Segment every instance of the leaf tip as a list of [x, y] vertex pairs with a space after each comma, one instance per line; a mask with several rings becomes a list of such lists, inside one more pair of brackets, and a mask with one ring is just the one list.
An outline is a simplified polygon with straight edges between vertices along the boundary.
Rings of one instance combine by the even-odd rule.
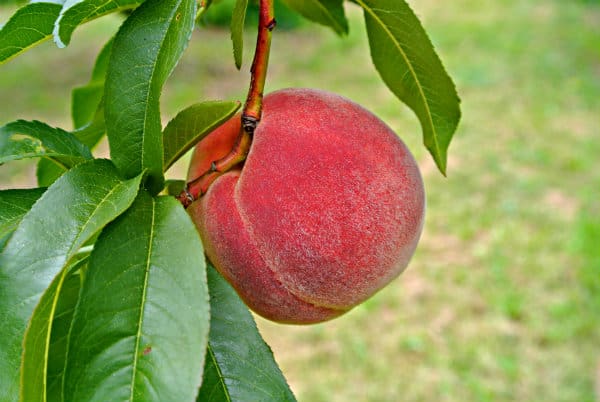
[[447, 159], [446, 155], [442, 155], [444, 156], [434, 156], [434, 160], [439, 171], [444, 177], [447, 177]]

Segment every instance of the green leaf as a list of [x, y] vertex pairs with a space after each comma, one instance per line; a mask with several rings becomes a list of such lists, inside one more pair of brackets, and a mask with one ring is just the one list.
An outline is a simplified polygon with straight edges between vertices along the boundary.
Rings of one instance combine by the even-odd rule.
[[64, 173], [69, 170], [62, 165], [55, 164], [52, 160], [48, 159], [39, 159], [36, 170], [36, 175], [38, 186], [43, 187], [48, 187], [58, 179]]
[[308, 19], [331, 28], [339, 35], [344, 35], [348, 33], [348, 22], [345, 16], [343, 5], [343, 0], [282, 0], [286, 5]]
[[209, 314], [208, 294], [202, 244], [194, 226], [182, 207], [171, 197], [153, 198], [143, 191], [128, 211], [105, 229], [98, 240], [92, 253], [74, 318], [65, 374], [65, 401], [105, 401], [176, 402], [193, 400], [201, 381], [204, 357], [208, 336]]
[[28, 4], [18, 10], [13, 15], [0, 30], [0, 64], [33, 46], [47, 39], [51, 36], [55, 20], [58, 18], [61, 8], [62, 1], [42, 2]]
[[60, 15], [56, 21], [53, 32], [55, 43], [60, 47], [64, 47], [69, 44], [74, 30], [83, 23], [89, 21], [107, 14], [136, 7], [145, 0], [66, 0], [61, 10]]
[[[79, 275], [72, 272], [87, 262], [87, 258], [77, 261], [72, 269], [65, 268], [56, 276], [49, 287], [44, 293], [34, 311], [25, 335], [23, 359], [21, 373], [21, 401], [48, 401], [48, 376], [52, 381], [52, 391], [55, 396], [60, 396], [60, 388], [58, 382], [62, 379], [60, 371], [60, 357], [64, 359], [67, 339], [74, 306], [77, 300], [80, 281]], [[58, 332], [57, 336], [63, 336], [52, 341], [52, 330], [56, 328]], [[55, 356], [49, 354], [52, 346], [54, 347]], [[52, 361], [52, 372], [50, 373], [50, 361]]]
[[35, 189], [22, 189], [0, 190], [0, 252], [2, 251], [23, 217], [44, 192], [46, 188], [39, 188]]
[[61, 129], [51, 127], [39, 121], [27, 121], [19, 120], [0, 127], [0, 163], [15, 160], [36, 157], [46, 157], [67, 168], [71, 167], [85, 160], [92, 158], [91, 151], [73, 135]]
[[48, 356], [47, 371], [47, 401], [60, 401], [64, 400], [62, 393], [62, 385], [66, 354], [69, 347], [70, 334], [72, 326], [74, 311], [79, 298], [79, 294], [84, 272], [88, 262], [88, 258], [78, 261], [74, 269], [70, 269], [64, 281], [56, 305], [51, 330], [50, 344]]
[[[72, 91], [71, 113], [73, 122], [76, 129], [74, 133], [76, 137], [90, 147], [94, 147], [105, 131], [103, 102], [104, 86], [107, 68], [112, 48], [113, 39], [110, 39], [104, 46], [97, 57], [90, 81], [84, 86], [76, 88]], [[90, 130], [88, 126], [93, 126], [96, 128]], [[100, 127], [101, 133], [97, 134]], [[95, 133], [90, 136], [90, 132]]]
[[364, 10], [367, 32], [373, 61], [383, 80], [395, 95], [413, 110], [421, 122], [425, 145], [432, 155], [440, 171], [445, 175], [447, 159], [447, 150], [460, 118], [460, 102], [453, 82], [446, 72], [427, 35], [416, 16], [404, 0], [355, 0]]
[[104, 116], [104, 103], [101, 99], [96, 111], [92, 120], [82, 127], [71, 132], [82, 142], [90, 148], [94, 148], [106, 132], [106, 126]]
[[[71, 114], [75, 130], [71, 133], [88, 147], [93, 148], [100, 140], [106, 132], [104, 117], [104, 108], [102, 98], [103, 98], [105, 77], [113, 39], [111, 39], [104, 46], [97, 57], [90, 81], [84, 86], [76, 88], [72, 91]], [[65, 167], [59, 165], [47, 159], [42, 159], [38, 162], [36, 174], [39, 186], [49, 186], [66, 171]]]
[[54, 33], [55, 41], [59, 47], [64, 47], [70, 42], [72, 34], [77, 26], [101, 16], [114, 12], [135, 7], [143, 2], [142, 0], [49, 0], [32, 2], [19, 9], [0, 30], [0, 63], [4, 62], [35, 45], [51, 37]]
[[104, 82], [99, 83], [91, 83], [84, 86], [74, 88], [71, 95], [72, 97], [72, 116], [75, 128], [80, 128], [90, 123], [93, 118], [102, 98], [104, 90]]
[[79, 129], [90, 123], [94, 118], [101, 103], [104, 92], [104, 85], [110, 54], [112, 49], [113, 37], [104, 45], [96, 59], [92, 75], [88, 83], [83, 86], [75, 88], [72, 92], [71, 113], [75, 129]]
[[90, 80], [90, 83], [104, 82], [108, 68], [110, 58], [110, 54], [112, 50], [112, 46], [114, 41], [114, 36], [106, 42], [96, 58], [92, 73]]
[[73, 123], [76, 129], [73, 134], [90, 148], [94, 147], [106, 132], [104, 117], [104, 104], [103, 99], [105, 78], [113, 42], [112, 37], [104, 46], [97, 57], [90, 81], [84, 86], [76, 88], [72, 91], [72, 105], [71, 112]]
[[1, 238], [14, 231], [24, 215], [30, 210], [33, 205], [41, 196], [45, 192], [46, 188], [37, 188], [35, 189], [20, 189], [4, 190], [0, 191], [0, 238]]
[[[92, 149], [97, 144], [106, 132], [104, 117], [104, 111], [103, 102], [101, 101], [99, 105], [92, 121], [80, 128], [71, 132], [71, 133], [85, 145]], [[42, 159], [38, 162], [36, 174], [39, 186], [44, 187], [48, 187], [59, 177], [67, 171], [65, 167], [49, 159]]]
[[[90, 148], [94, 148], [106, 132], [103, 103], [101, 100], [92, 121], [80, 128], [71, 132], [77, 139]], [[38, 181], [38, 185], [42, 187], [48, 187], [59, 177], [68, 170], [63, 166], [50, 159], [40, 159], [37, 166], [36, 175]]]
[[185, 189], [186, 185], [186, 181], [184, 180], [166, 180], [165, 183], [165, 194], [173, 196], [177, 196]]
[[241, 69], [243, 53], [243, 33], [246, 14], [248, 4], [248, 0], [236, 0], [236, 2], [232, 14], [231, 24], [230, 26], [235, 64], [238, 70]]
[[150, 190], [156, 193], [162, 188], [163, 158], [162, 133], [159, 100], [162, 87], [178, 61], [190, 38], [193, 29], [196, 9], [196, 0], [148, 0], [133, 12], [120, 29], [115, 38], [108, 68], [105, 89], [105, 114], [107, 131], [112, 159], [126, 177], [132, 177], [147, 169], [150, 181]]
[[165, 128], [163, 135], [164, 155], [164, 166], [166, 170], [186, 152], [205, 136], [211, 132], [234, 114], [238, 110], [241, 105], [239, 101], [208, 101], [195, 104], [183, 110], [177, 116], [171, 120]]
[[23, 338], [27, 324], [37, 303], [54, 278], [69, 262], [81, 246], [99, 230], [128, 208], [138, 191], [141, 177], [125, 182], [121, 180], [115, 167], [107, 160], [94, 160], [77, 165], [62, 176], [47, 190], [24, 217], [0, 256], [0, 340], [0, 400], [9, 402], [17, 400]]
[[211, 312], [209, 343], [204, 371], [204, 380], [196, 402], [247, 401], [295, 401], [295, 398], [275, 361], [271, 350], [260, 335], [250, 312], [230, 285], [210, 265], [207, 271], [210, 294]]

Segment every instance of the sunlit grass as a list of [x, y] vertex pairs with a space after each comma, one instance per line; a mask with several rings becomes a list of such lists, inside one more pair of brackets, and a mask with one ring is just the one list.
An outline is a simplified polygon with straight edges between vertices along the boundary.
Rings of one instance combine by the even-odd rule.
[[[360, 401], [595, 401], [594, 388], [600, 366], [600, 133], [600, 5], [592, 1], [524, 1], [460, 0], [452, 2], [427, 1], [411, 2], [431, 36], [462, 97], [463, 119], [450, 150], [448, 178], [440, 176], [422, 145], [420, 129], [414, 115], [385, 89], [371, 65], [360, 14], [350, 5], [351, 34], [342, 40], [326, 29], [309, 25], [295, 32], [275, 31], [268, 90], [289, 86], [318, 87], [338, 92], [367, 106], [392, 126], [415, 153], [423, 172], [427, 190], [428, 216], [421, 244], [408, 270], [387, 288], [340, 319], [310, 327], [281, 326], [259, 319], [259, 325], [301, 402]], [[42, 119], [69, 129], [69, 89], [86, 82], [96, 49], [117, 29], [118, 20], [100, 21], [78, 31], [70, 48], [58, 51], [49, 42], [0, 67], [0, 123], [21, 117]], [[193, 41], [165, 91], [162, 111], [165, 121], [182, 108], [197, 100], [242, 98], [246, 90], [254, 33], [247, 32], [245, 65], [240, 73], [235, 70], [227, 32], [213, 29], [197, 30]], [[1, 184], [31, 181], [22, 165], [0, 167]], [[170, 174], [183, 177], [182, 167]]]

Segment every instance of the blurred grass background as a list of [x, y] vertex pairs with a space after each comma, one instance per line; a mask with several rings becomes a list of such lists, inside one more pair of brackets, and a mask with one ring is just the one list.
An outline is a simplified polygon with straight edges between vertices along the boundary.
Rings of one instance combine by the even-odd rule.
[[[362, 18], [356, 7], [347, 5], [351, 34], [343, 40], [324, 28], [291, 20], [294, 30], [275, 31], [267, 90], [291, 86], [317, 87], [340, 93], [370, 108], [398, 132], [418, 159], [427, 189], [428, 214], [421, 244], [408, 270], [382, 292], [338, 320], [308, 327], [283, 326], [257, 319], [260, 327], [300, 402], [375, 401], [600, 401], [600, 43], [600, 2], [593, 0], [458, 0], [451, 2], [424, 0], [411, 2], [431, 37], [462, 97], [463, 118], [450, 149], [448, 178], [440, 176], [422, 145], [417, 118], [385, 89], [370, 62]], [[0, 124], [19, 118], [38, 119], [69, 129], [69, 90], [87, 81], [97, 50], [118, 28], [119, 18], [104, 18], [79, 29], [70, 48], [58, 51], [50, 41], [0, 66]], [[245, 63], [240, 73], [233, 66], [228, 31], [213, 27], [198, 28], [190, 46], [164, 91], [163, 108], [165, 122], [182, 108], [200, 99], [244, 99], [255, 33], [247, 31]], [[35, 173], [28, 161], [0, 166], [0, 187], [32, 187]], [[185, 162], [169, 171], [172, 178], [185, 176]], [[12, 9], [0, 7], [0, 22], [5, 22]]]

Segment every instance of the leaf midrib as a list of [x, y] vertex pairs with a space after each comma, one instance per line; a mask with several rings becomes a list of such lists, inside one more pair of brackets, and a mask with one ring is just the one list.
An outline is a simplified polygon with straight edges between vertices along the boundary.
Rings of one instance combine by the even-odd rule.
[[106, 195], [97, 205], [93, 212], [89, 216], [85, 223], [81, 227], [81, 229], [72, 243], [68, 251], [67, 255], [66, 265], [73, 255], [74, 248], [80, 246], [82, 242], [79, 241], [82, 234], [83, 234], [90, 223], [96, 215], [96, 214], [112, 195], [126, 183], [119, 181]]
[[132, 402], [134, 401], [135, 382], [136, 381], [137, 367], [139, 359], [139, 349], [142, 332], [142, 327], [145, 309], [147, 295], [147, 291], [153, 246], [155, 232], [156, 204], [154, 199], [151, 200], [152, 206], [150, 229], [150, 233], [148, 237], [148, 248], [146, 264], [144, 278], [144, 282], [142, 288], [142, 296], [135, 343], [134, 350], [134, 357], [132, 371], [132, 378], [130, 388], [130, 395], [128, 400]]
[[211, 359], [212, 360], [218, 375], [219, 381], [223, 389], [223, 391], [227, 399], [225, 400], [228, 402], [232, 402], [225, 381], [225, 379], [222, 372], [219, 364], [214, 353], [212, 346], [210, 345], [210, 341], [209, 341], [207, 349], [209, 355]]
[[47, 392], [48, 386], [47, 381], [48, 369], [49, 353], [51, 340], [52, 328], [52, 324], [54, 320], [57, 305], [64, 281], [67, 275], [67, 269], [63, 268], [61, 275], [54, 297], [53, 297], [51, 310], [49, 316], [48, 329], [46, 332], [45, 349], [43, 365], [43, 388], [42, 392], [43, 402], [47, 402]]
[[[63, 371], [61, 374], [61, 386], [60, 391], [61, 401], [65, 401], [66, 372], [67, 366], [68, 357], [70, 349], [72, 334], [73, 329], [75, 320], [74, 319], [77, 312], [77, 307], [79, 303], [79, 299], [74, 308], [73, 313], [71, 320], [69, 324], [69, 329], [67, 333], [65, 348], [65, 357], [63, 367]], [[82, 282], [80, 282], [81, 287]]]

